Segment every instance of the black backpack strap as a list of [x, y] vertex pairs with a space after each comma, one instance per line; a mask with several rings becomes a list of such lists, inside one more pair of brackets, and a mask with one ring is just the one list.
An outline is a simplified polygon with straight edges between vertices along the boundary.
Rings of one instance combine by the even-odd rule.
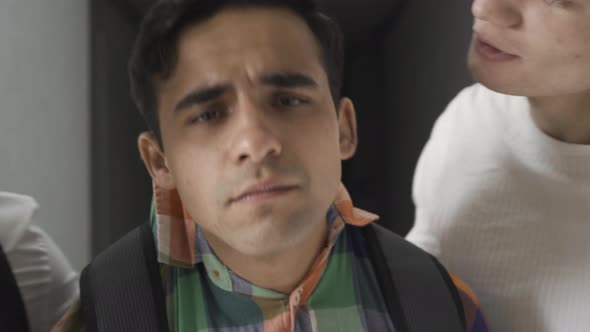
[[449, 275], [442, 265], [432, 256], [392, 232], [374, 223], [363, 228], [367, 243], [367, 247], [372, 265], [384, 296], [385, 301], [397, 332], [427, 332], [431, 331], [450, 332], [465, 331], [465, 323], [463, 307], [457, 290]]
[[95, 258], [82, 272], [80, 284], [81, 292], [81, 302], [86, 331], [93, 332], [139, 331], [144, 332], [157, 332], [168, 331], [168, 327], [164, 293], [153, 235], [148, 223], [133, 230]]
[[22, 297], [17, 283], [8, 260], [1, 246], [0, 247], [0, 327], [0, 331], [6, 331], [25, 332], [29, 331], [28, 319]]

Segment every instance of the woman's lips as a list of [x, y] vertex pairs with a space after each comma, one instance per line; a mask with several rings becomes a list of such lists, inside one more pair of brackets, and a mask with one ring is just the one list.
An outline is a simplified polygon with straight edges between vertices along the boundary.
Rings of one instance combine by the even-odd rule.
[[518, 56], [506, 52], [498, 48], [475, 33], [474, 38], [474, 49], [480, 56], [489, 61], [498, 62], [504, 62], [514, 60], [518, 58]]

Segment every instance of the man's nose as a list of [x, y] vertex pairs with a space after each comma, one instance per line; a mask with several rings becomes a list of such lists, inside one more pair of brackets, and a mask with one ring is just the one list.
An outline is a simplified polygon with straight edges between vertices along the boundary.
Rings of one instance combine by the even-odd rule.
[[517, 4], [514, 3], [514, 0], [474, 0], [472, 6], [472, 13], [476, 20], [484, 21], [503, 28], [513, 28], [519, 26], [522, 22], [522, 16]]
[[282, 152], [282, 144], [277, 132], [278, 128], [273, 125], [277, 120], [273, 118], [272, 110], [268, 110], [261, 106], [247, 100], [240, 105], [236, 115], [235, 131], [231, 141], [231, 160], [237, 164], [241, 164], [249, 162], [256, 163], [260, 163], [269, 157], [278, 157]]

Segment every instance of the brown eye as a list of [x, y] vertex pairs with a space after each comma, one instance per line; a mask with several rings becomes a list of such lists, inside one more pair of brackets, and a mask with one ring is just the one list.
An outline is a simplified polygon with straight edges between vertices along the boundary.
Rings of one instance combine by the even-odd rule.
[[276, 106], [281, 107], [287, 107], [285, 108], [292, 107], [297, 107], [307, 102], [302, 98], [292, 95], [281, 95], [283, 96], [279, 96], [275, 102]]
[[208, 122], [219, 119], [223, 116], [222, 112], [216, 109], [211, 109], [200, 113], [196, 116], [190, 119], [190, 124], [197, 123], [201, 123]]

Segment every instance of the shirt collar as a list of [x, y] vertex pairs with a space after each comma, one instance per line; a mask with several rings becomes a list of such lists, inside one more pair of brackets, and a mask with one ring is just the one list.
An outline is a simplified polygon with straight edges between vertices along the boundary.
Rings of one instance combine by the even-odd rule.
[[[177, 190], [165, 190], [154, 184], [153, 188], [154, 194], [150, 217], [150, 221], [156, 242], [158, 253], [158, 262], [175, 267], [190, 268], [202, 261], [204, 250], [210, 250], [196, 224], [183, 206]], [[341, 184], [335, 200], [328, 214], [328, 221], [331, 222], [330, 213], [336, 213], [344, 223], [356, 226], [364, 226], [379, 218], [377, 215], [354, 207], [350, 196], [345, 187]]]

